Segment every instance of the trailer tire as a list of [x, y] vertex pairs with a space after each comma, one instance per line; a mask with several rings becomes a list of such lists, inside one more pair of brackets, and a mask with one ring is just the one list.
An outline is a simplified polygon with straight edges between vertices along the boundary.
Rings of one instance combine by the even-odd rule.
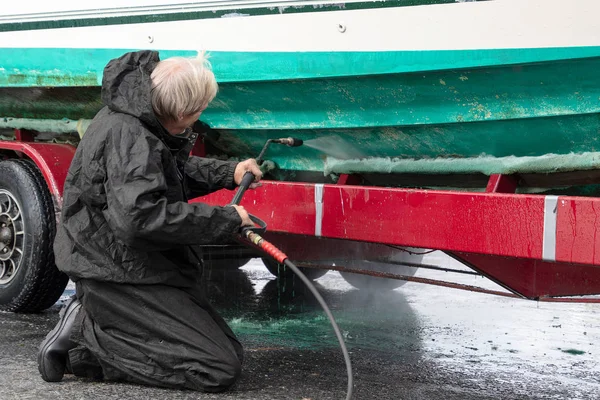
[[393, 290], [405, 284], [407, 282], [401, 280], [369, 276], [361, 274], [349, 272], [340, 272], [340, 274], [344, 280], [356, 289], [370, 291], [374, 290], [383, 291], [388, 291]]
[[[290, 269], [276, 262], [270, 258], [264, 257], [262, 259], [263, 263], [270, 273], [279, 279], [288, 280], [295, 278], [295, 273]], [[299, 268], [302, 273], [310, 280], [314, 280], [319, 278], [327, 273], [327, 269], [307, 268]]]
[[68, 282], [68, 277], [55, 267], [53, 247], [56, 224], [53, 200], [41, 173], [33, 163], [27, 160], [7, 160], [0, 163], [0, 310], [15, 312], [37, 312], [52, 306], [60, 297]]
[[[357, 289], [371, 291], [371, 290], [384, 291], [393, 290], [400, 287], [407, 281], [390, 278], [371, 276], [359, 273], [340, 271], [340, 274], [345, 281]], [[354, 260], [346, 262], [346, 266], [352, 269], [393, 273], [408, 276], [412, 276], [416, 273], [417, 269], [413, 267], [404, 266], [391, 264], [379, 261], [359, 260]]]

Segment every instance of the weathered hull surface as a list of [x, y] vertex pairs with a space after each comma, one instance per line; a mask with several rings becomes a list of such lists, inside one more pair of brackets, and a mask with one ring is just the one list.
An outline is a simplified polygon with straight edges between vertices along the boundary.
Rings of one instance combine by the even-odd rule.
[[499, 0], [458, 4], [451, 1], [397, 1], [383, 2], [351, 2], [343, 6], [313, 2], [293, 8], [254, 7], [226, 2], [182, 13], [132, 10], [115, 13], [55, 16], [42, 21], [12, 16], [0, 20], [0, 117], [0, 127], [33, 127], [39, 130], [76, 131], [76, 120], [92, 118], [101, 106], [99, 98], [102, 70], [107, 61], [129, 50], [152, 48], [161, 51], [161, 57], [194, 55], [199, 47], [208, 50], [220, 87], [218, 97], [201, 118], [220, 133], [218, 151], [232, 157], [256, 156], [267, 138], [293, 135], [305, 140], [331, 137], [347, 151], [324, 157], [327, 141], [318, 146], [293, 149], [271, 147], [267, 156], [281, 170], [325, 173], [378, 172], [442, 174], [453, 173], [477, 173], [550, 172], [600, 168], [600, 23], [593, 17], [600, 8], [594, 0], [573, 1], [567, 10], [559, 0]]

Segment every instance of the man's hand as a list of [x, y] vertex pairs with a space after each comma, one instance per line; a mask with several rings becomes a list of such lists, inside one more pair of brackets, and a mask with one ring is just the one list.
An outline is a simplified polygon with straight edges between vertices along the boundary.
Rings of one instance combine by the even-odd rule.
[[251, 172], [255, 177], [255, 182], [250, 185], [250, 188], [253, 189], [260, 186], [258, 182], [262, 177], [262, 172], [254, 159], [249, 159], [242, 162], [238, 163], [234, 172], [234, 181], [238, 186], [241, 182], [243, 177], [246, 172]]
[[232, 205], [237, 211], [240, 216], [242, 220], [241, 226], [254, 226], [254, 224], [251, 220], [248, 213], [247, 212], [243, 206], [236, 205]]

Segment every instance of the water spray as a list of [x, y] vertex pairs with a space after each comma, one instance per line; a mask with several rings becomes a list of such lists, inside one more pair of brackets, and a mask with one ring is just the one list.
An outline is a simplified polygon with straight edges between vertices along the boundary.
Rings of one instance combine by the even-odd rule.
[[[315, 297], [323, 309], [331, 324], [340, 345], [344, 358], [347, 370], [348, 380], [346, 400], [352, 399], [353, 385], [353, 378], [351, 362], [343, 337], [335, 320], [330, 310], [325, 301], [309, 279], [289, 260], [288, 256], [271, 243], [267, 241], [261, 236], [266, 230], [267, 224], [256, 216], [249, 214], [250, 218], [255, 225], [254, 227], [242, 226], [239, 236], [240, 242], [252, 248], [262, 251], [279, 263], [287, 266], [301, 279]], [[256, 160], [260, 164], [268, 146], [272, 143], [284, 144], [291, 147], [301, 146], [304, 142], [300, 139], [288, 137], [290, 138], [268, 139]], [[243, 195], [255, 179], [254, 175], [250, 172], [246, 172], [243, 177], [238, 189], [230, 205], [239, 205]]]

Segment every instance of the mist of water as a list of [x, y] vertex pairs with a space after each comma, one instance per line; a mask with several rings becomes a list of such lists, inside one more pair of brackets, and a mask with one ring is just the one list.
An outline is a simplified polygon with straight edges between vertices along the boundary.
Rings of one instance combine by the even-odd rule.
[[366, 154], [362, 151], [338, 136], [334, 135], [332, 136], [325, 136], [307, 140], [304, 141], [304, 146], [310, 147], [323, 153], [328, 156], [342, 160], [353, 159], [358, 159], [365, 158]]

